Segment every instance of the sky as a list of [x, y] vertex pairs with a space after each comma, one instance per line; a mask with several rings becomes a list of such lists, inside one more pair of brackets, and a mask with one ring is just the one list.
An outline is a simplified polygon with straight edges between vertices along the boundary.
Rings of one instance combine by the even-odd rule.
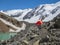
[[60, 0], [0, 0], [0, 10], [6, 10], [19, 9], [24, 9], [29, 8], [33, 8], [39, 5], [44, 4], [48, 4], [55, 3], [59, 1], [60, 1]]

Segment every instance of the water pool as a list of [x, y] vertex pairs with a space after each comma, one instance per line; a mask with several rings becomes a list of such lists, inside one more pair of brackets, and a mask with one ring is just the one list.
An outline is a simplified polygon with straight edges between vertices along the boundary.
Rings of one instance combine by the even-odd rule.
[[11, 38], [12, 35], [12, 38], [15, 34], [16, 36], [16, 33], [0, 33], [0, 40], [7, 40]]

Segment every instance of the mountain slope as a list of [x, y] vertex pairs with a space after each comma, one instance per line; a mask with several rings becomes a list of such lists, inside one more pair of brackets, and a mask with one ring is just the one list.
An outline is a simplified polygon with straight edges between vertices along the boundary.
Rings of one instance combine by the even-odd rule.
[[22, 22], [21, 23], [15, 19], [9, 16], [4, 15], [6, 14], [0, 13], [0, 29], [3, 33], [3, 31], [6, 32], [19, 32], [21, 30], [25, 30], [26, 25]]
[[[60, 11], [60, 2], [56, 2], [58, 3], [50, 4], [43, 4], [39, 6], [35, 7], [37, 8], [31, 9], [26, 9], [22, 10], [20, 9], [14, 10], [2, 11], [1, 12], [12, 17], [13, 17], [19, 21], [25, 21], [31, 23], [35, 23], [40, 19], [44, 20], [44, 19], [48, 17], [48, 19], [51, 14], [51, 16], [55, 15], [56, 13], [57, 16], [56, 12], [59, 13], [60, 12], [57, 12], [59, 9]], [[50, 18], [49, 22], [51, 20]], [[46, 22], [45, 20], [44, 22]], [[55, 14], [54, 14], [54, 13], [55, 13]]]
[[7, 32], [9, 29], [7, 25], [5, 25], [0, 19], [0, 32]]

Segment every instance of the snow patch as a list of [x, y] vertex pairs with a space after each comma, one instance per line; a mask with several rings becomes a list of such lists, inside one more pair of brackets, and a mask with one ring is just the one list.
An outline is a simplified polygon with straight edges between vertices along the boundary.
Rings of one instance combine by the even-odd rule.
[[26, 26], [23, 22], [22, 27], [17, 27], [11, 23], [1, 18], [0, 19], [1, 21], [7, 25], [8, 25], [16, 29], [16, 31], [15, 31], [11, 29], [10, 30], [9, 32], [18, 32], [22, 30], [25, 30]]

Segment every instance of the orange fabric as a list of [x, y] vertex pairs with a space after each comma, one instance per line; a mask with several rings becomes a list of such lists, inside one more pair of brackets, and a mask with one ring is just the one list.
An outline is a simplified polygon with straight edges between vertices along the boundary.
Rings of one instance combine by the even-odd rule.
[[39, 19], [36, 23], [37, 26], [38, 24], [38, 26], [43, 24], [44, 23], [40, 20]]

